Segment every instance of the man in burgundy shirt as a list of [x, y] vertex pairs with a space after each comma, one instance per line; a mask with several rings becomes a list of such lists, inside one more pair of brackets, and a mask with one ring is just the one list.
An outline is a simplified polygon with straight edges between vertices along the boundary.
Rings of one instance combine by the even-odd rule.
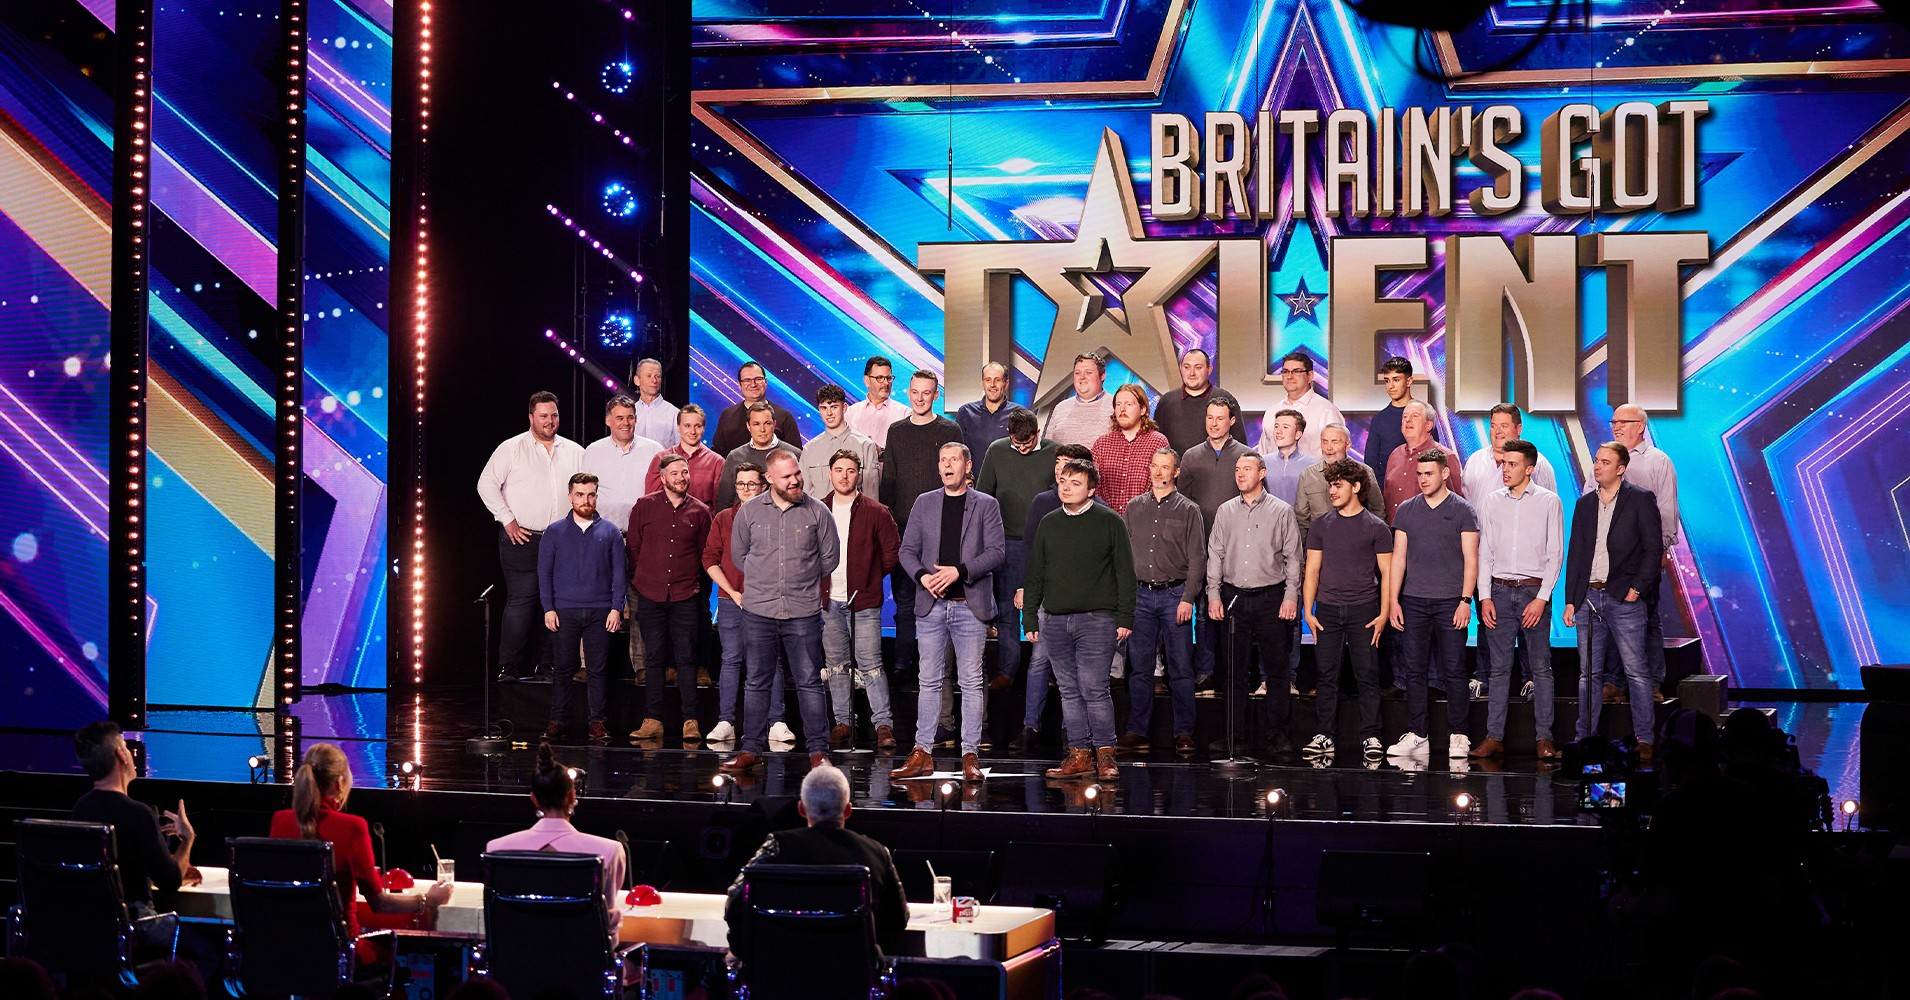
[[[1386, 520], [1390, 524], [1400, 505], [1419, 494], [1418, 457], [1427, 451], [1436, 450], [1445, 454], [1449, 468], [1464, 468], [1458, 453], [1437, 440], [1434, 413], [1431, 404], [1418, 400], [1408, 400], [1401, 411], [1401, 429], [1406, 443], [1395, 448], [1383, 465], [1385, 474], [1381, 482]], [[1466, 494], [1463, 476], [1450, 479], [1449, 487], [1452, 492], [1464, 498]]]
[[636, 501], [625, 538], [632, 583], [638, 594], [637, 614], [646, 652], [646, 718], [630, 737], [641, 740], [662, 738], [666, 647], [677, 668], [683, 739], [690, 742], [702, 737], [697, 715], [695, 647], [702, 554], [713, 520], [709, 507], [687, 493], [690, 479], [690, 464], [679, 454], [667, 452], [659, 456], [663, 488]]
[[[666, 449], [663, 454], [675, 453], [687, 459], [690, 470], [688, 494], [714, 509], [720, 479], [724, 465], [724, 457], [703, 444], [707, 416], [700, 406], [692, 403], [684, 406], [677, 412], [676, 425], [678, 443]], [[650, 464], [644, 483], [644, 493], [650, 493], [662, 489], [660, 462], [663, 457], [660, 453]]]
[[880, 650], [884, 579], [899, 566], [900, 533], [894, 517], [886, 506], [860, 492], [862, 474], [861, 456], [849, 448], [836, 450], [828, 467], [832, 491], [827, 499], [841, 541], [842, 556], [835, 570], [822, 580], [823, 614], [824, 680], [828, 690], [834, 723], [829, 736], [832, 748], [848, 748], [854, 743], [853, 685], [859, 679], [868, 696], [878, 753], [896, 750], [888, 681]]
[[1154, 452], [1171, 445], [1151, 418], [1144, 388], [1138, 383], [1128, 383], [1116, 390], [1112, 417], [1113, 429], [1093, 442], [1092, 451], [1100, 480], [1097, 493], [1117, 514], [1124, 513], [1128, 502], [1151, 489], [1150, 466]]

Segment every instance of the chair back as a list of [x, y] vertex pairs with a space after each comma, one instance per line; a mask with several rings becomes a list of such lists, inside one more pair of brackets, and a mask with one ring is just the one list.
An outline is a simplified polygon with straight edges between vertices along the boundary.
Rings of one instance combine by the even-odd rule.
[[622, 987], [613, 936], [606, 930], [601, 858], [593, 854], [534, 851], [491, 851], [482, 855], [485, 889], [486, 962], [489, 976], [514, 997], [533, 997], [551, 990], [576, 999], [620, 996]]
[[882, 958], [875, 942], [870, 871], [864, 865], [785, 865], [757, 864], [744, 870], [744, 919], [749, 920], [750, 951], [743, 972], [751, 1000], [779, 1000], [783, 998], [880, 996], [883, 982]]
[[352, 979], [353, 944], [333, 873], [333, 846], [329, 841], [244, 837], [228, 839], [230, 853], [229, 890], [234, 924], [229, 943], [228, 982], [241, 994], [328, 996]]
[[125, 908], [112, 825], [52, 819], [21, 819], [15, 825], [19, 904], [10, 923], [10, 954], [33, 959], [50, 973], [101, 978], [117, 972], [128, 982], [133, 934]]

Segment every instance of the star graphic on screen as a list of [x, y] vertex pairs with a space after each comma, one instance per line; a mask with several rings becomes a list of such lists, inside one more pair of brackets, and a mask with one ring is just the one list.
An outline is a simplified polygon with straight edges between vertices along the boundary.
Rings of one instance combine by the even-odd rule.
[[1304, 277], [1301, 277], [1297, 291], [1279, 296], [1289, 309], [1287, 322], [1292, 323], [1302, 318], [1318, 323], [1314, 310], [1328, 296], [1324, 294], [1314, 294], [1308, 289]]

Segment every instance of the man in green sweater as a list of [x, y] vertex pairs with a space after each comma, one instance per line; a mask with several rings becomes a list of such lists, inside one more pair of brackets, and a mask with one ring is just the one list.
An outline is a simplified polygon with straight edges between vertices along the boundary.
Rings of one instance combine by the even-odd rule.
[[1033, 642], [1049, 641], [1048, 654], [1062, 699], [1063, 721], [1070, 749], [1061, 765], [1046, 772], [1050, 778], [1114, 780], [1118, 775], [1115, 757], [1116, 721], [1108, 670], [1115, 644], [1127, 640], [1134, 621], [1136, 581], [1128, 532], [1119, 514], [1092, 501], [1100, 477], [1092, 462], [1073, 458], [1061, 467], [1055, 481], [1062, 507], [1042, 518], [1031, 542], [1024, 586], [1024, 606], [1038, 611], [1037, 627], [1025, 636]]

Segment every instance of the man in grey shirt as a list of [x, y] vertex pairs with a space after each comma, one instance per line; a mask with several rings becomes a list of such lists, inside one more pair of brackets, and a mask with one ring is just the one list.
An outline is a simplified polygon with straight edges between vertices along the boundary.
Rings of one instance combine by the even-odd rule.
[[733, 560], [748, 582], [739, 605], [744, 617], [746, 642], [745, 727], [741, 752], [719, 766], [728, 773], [744, 772], [759, 766], [767, 749], [768, 703], [780, 651], [794, 678], [812, 768], [828, 764], [827, 743], [829, 720], [826, 689], [819, 675], [822, 660], [821, 623], [823, 584], [839, 562], [840, 547], [833, 517], [828, 507], [803, 492], [799, 456], [785, 450], [769, 455], [767, 473], [770, 490], [737, 508], [729, 542]]
[[[1252, 449], [1235, 436], [1240, 422], [1238, 404], [1232, 396], [1215, 392], [1205, 406], [1205, 440], [1183, 452], [1178, 489], [1201, 508], [1206, 532], [1211, 532], [1220, 506], [1240, 494], [1234, 480], [1235, 465], [1241, 456], [1252, 453]], [[1208, 599], [1195, 602], [1201, 611], [1196, 620], [1194, 659], [1196, 678], [1202, 680], [1214, 674], [1217, 644], [1215, 623], [1204, 614], [1213, 594], [1207, 594]]]
[[1479, 524], [1472, 504], [1448, 488], [1452, 470], [1445, 452], [1429, 449], [1415, 459], [1418, 493], [1401, 503], [1395, 513], [1393, 566], [1399, 570], [1390, 578], [1389, 623], [1401, 635], [1397, 642], [1399, 678], [1405, 688], [1408, 711], [1407, 731], [1388, 751], [1388, 757], [1424, 757], [1428, 755], [1429, 659], [1446, 695], [1449, 729], [1448, 756], [1457, 759], [1470, 754], [1468, 724], [1470, 696], [1463, 665], [1463, 652], [1477, 577]]
[[1239, 496], [1220, 506], [1210, 538], [1206, 571], [1210, 618], [1222, 623], [1230, 615], [1238, 619], [1229, 653], [1230, 705], [1238, 732], [1245, 721], [1249, 644], [1258, 643], [1267, 690], [1263, 705], [1264, 728], [1259, 747], [1274, 754], [1290, 754], [1296, 749], [1287, 731], [1289, 719], [1288, 624], [1297, 617], [1303, 564], [1298, 526], [1290, 506], [1264, 489], [1265, 460], [1251, 451], [1236, 462], [1235, 479]]
[[1130, 705], [1127, 730], [1116, 743], [1119, 750], [1142, 750], [1148, 747], [1155, 690], [1152, 671], [1143, 668], [1164, 645], [1168, 686], [1172, 698], [1175, 752], [1191, 756], [1196, 750], [1193, 734], [1195, 721], [1194, 680], [1190, 625], [1205, 588], [1206, 550], [1204, 522], [1198, 505], [1175, 488], [1180, 471], [1180, 456], [1171, 446], [1157, 450], [1150, 460], [1150, 491], [1131, 500], [1123, 516], [1129, 532], [1137, 583], [1135, 622], [1129, 643], [1129, 658], [1136, 666], [1127, 676]]

